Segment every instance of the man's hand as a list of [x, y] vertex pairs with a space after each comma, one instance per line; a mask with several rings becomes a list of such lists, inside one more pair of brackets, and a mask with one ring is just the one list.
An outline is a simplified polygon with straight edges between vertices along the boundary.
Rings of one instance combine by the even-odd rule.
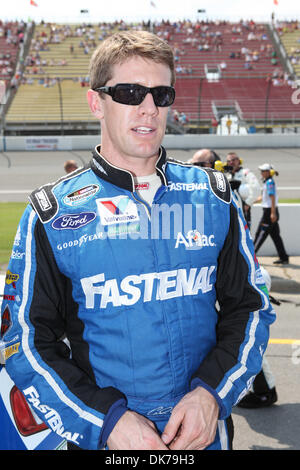
[[213, 395], [202, 387], [198, 387], [183, 397], [173, 410], [170, 418], [163, 432], [162, 439], [167, 446], [172, 450], [202, 450], [212, 443], [215, 437], [219, 412], [219, 407]]
[[274, 223], [277, 221], [277, 216], [275, 211], [273, 212], [271, 212], [270, 217], [271, 222]]
[[107, 443], [109, 450], [166, 450], [168, 449], [161, 439], [153, 423], [149, 420], [136, 412], [126, 411], [116, 424], [109, 436]]

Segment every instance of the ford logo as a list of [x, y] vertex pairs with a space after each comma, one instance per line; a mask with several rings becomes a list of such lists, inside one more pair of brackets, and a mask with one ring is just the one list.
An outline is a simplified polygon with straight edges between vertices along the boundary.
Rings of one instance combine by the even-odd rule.
[[53, 221], [52, 226], [52, 227], [57, 230], [74, 229], [72, 230], [77, 229], [82, 227], [93, 221], [96, 217], [96, 213], [92, 212], [81, 212], [83, 213], [75, 214], [66, 214], [59, 217]]

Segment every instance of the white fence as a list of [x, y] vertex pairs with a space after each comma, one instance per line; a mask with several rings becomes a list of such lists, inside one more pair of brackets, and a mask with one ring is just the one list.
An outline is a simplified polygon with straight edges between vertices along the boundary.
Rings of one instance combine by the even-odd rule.
[[[280, 231], [287, 253], [291, 256], [300, 256], [300, 204], [279, 204], [279, 214], [280, 216], [279, 221]], [[270, 237], [269, 236], [258, 252], [258, 256], [278, 256], [274, 245]], [[260, 205], [256, 205], [252, 207], [252, 221], [251, 234], [254, 239], [256, 229], [262, 214], [262, 209]]]

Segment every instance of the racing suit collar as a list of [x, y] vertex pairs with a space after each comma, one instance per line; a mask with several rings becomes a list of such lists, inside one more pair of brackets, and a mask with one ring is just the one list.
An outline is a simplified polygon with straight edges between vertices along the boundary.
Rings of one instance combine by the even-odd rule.
[[[135, 192], [135, 183], [134, 178], [131, 172], [127, 170], [117, 167], [108, 162], [101, 154], [101, 147], [99, 144], [92, 153], [93, 157], [91, 161], [91, 167], [94, 172], [101, 178], [107, 181], [131, 192]], [[165, 173], [166, 159], [166, 153], [165, 149], [161, 145], [158, 159], [156, 162], [156, 173], [160, 178], [163, 185], [167, 186], [167, 181]]]

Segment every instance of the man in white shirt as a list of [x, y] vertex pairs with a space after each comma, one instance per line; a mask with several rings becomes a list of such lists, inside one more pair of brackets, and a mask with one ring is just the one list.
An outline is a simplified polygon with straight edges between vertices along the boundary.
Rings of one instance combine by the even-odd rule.
[[229, 152], [226, 157], [227, 163], [231, 168], [228, 177], [228, 179], [231, 185], [232, 189], [241, 201], [244, 215], [250, 230], [251, 220], [251, 207], [260, 195], [260, 186], [259, 182], [254, 173], [247, 168], [242, 168], [242, 161], [235, 152]]

